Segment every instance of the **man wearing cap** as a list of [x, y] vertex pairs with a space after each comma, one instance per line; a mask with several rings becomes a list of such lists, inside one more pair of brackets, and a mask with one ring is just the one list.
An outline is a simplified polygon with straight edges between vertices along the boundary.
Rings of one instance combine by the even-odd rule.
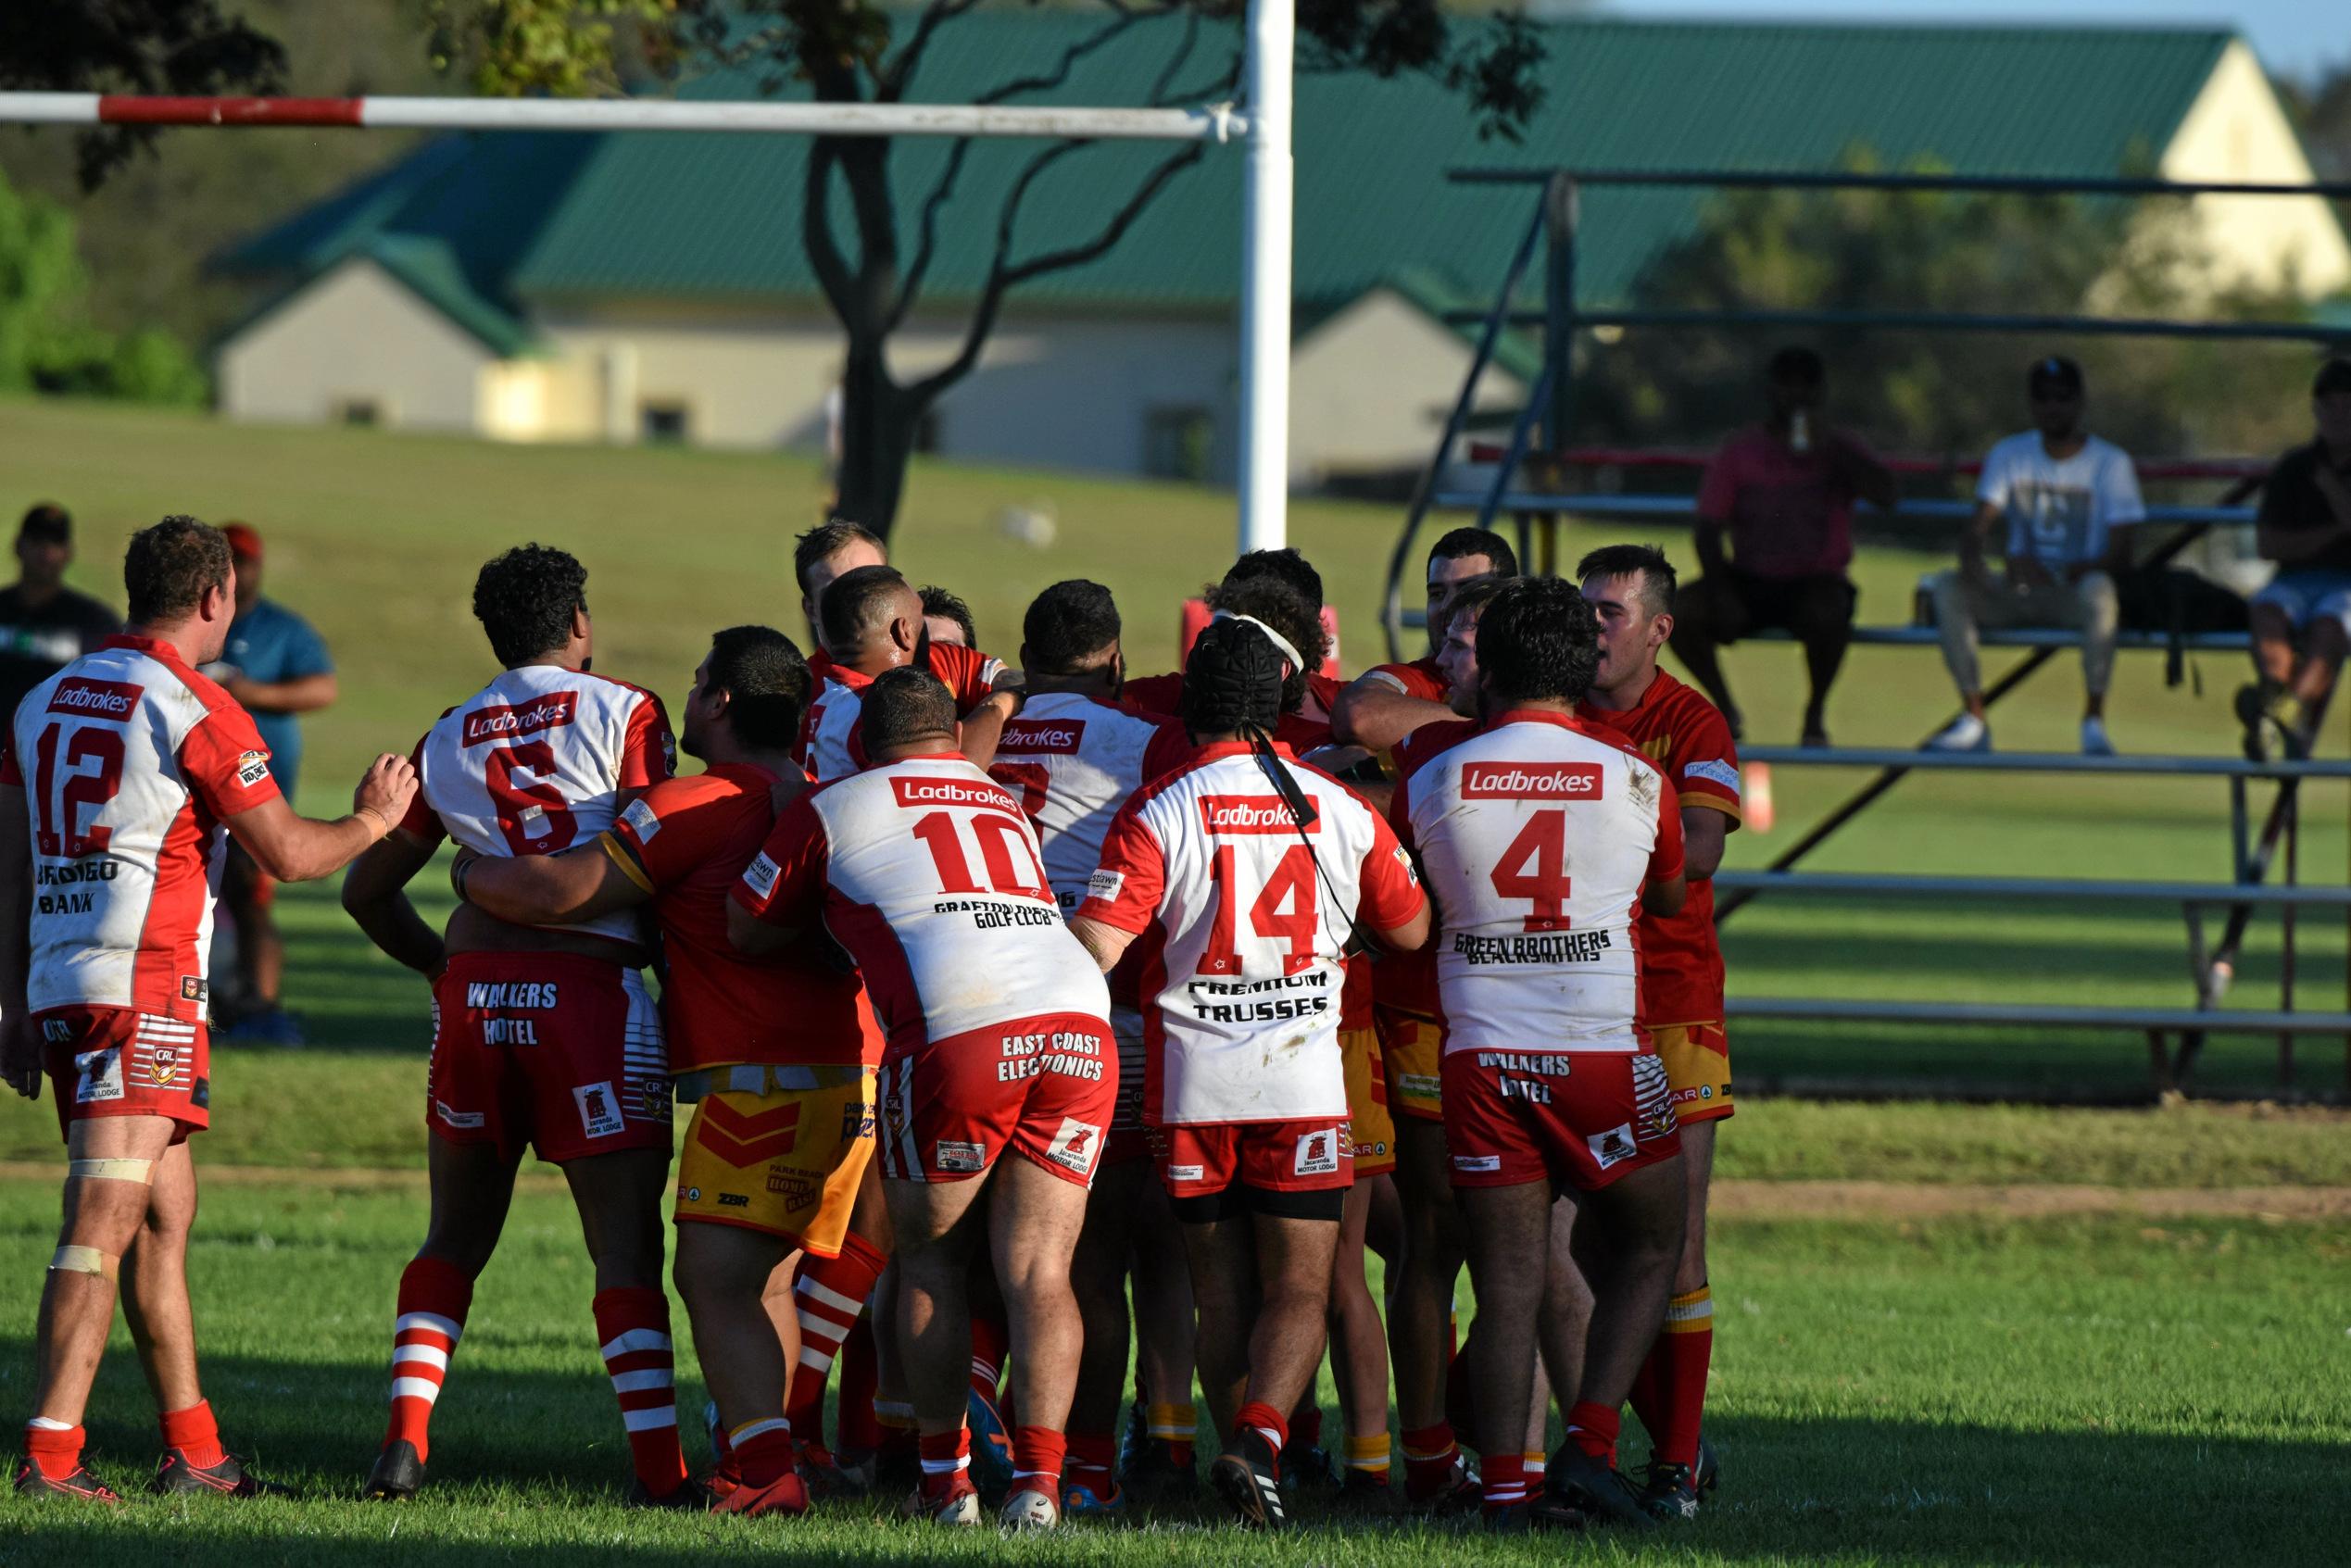
[[[1991, 449], [1980, 469], [1975, 517], [1960, 540], [1958, 570], [1939, 574], [1930, 585], [1944, 658], [1965, 706], [1962, 713], [1927, 743], [1931, 750], [1988, 751], [1992, 746], [1978, 656], [1978, 628], [2062, 628], [2080, 632], [2085, 691], [2080, 746], [2086, 756], [2113, 754], [2102, 714], [2119, 627], [2116, 576], [2129, 565], [2129, 527], [2145, 518], [2133, 462], [2124, 451], [2083, 430], [2084, 387], [2081, 368], [2070, 358], [2054, 356], [2036, 360], [2027, 373], [2032, 430], [2003, 439]], [[2005, 575], [1995, 581], [1987, 569], [1984, 544], [1995, 526], [2005, 524]]]
[[2237, 714], [2246, 727], [2246, 754], [2260, 760], [2277, 745], [2292, 757], [2306, 757], [2351, 640], [2351, 359], [2337, 358], [2321, 367], [2311, 390], [2316, 438], [2281, 457], [2267, 482], [2257, 524], [2257, 553], [2279, 563], [2278, 574], [2252, 601], [2253, 653], [2260, 681], [2237, 694]]
[[[251, 525], [233, 521], [222, 525], [236, 567], [236, 611], [220, 663], [207, 670], [250, 713], [270, 751], [270, 769], [282, 794], [295, 797], [302, 739], [296, 716], [330, 705], [337, 696], [337, 681], [326, 645], [304, 617], [260, 595], [264, 576], [262, 539]], [[272, 915], [274, 884], [242, 850], [232, 850], [223, 877], [221, 897], [233, 918], [237, 934], [238, 987], [229, 1038], [256, 1039], [284, 1045], [301, 1044], [299, 1030], [280, 1005], [284, 945]]]
[[62, 507], [43, 502], [24, 513], [14, 549], [21, 566], [19, 582], [0, 591], [0, 722], [11, 715], [23, 696], [67, 663], [92, 651], [121, 629], [120, 620], [105, 603], [63, 585], [64, 573], [73, 559], [70, 517]]

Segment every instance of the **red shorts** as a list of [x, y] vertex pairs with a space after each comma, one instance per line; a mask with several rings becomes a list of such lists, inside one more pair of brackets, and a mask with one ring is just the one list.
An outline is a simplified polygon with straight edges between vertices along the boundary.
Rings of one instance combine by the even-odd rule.
[[1105, 1020], [1077, 1013], [1021, 1019], [907, 1048], [893, 1047], [884, 1055], [879, 1082], [879, 1135], [883, 1175], [893, 1180], [952, 1182], [982, 1174], [1008, 1149], [1076, 1185], [1088, 1186], [1101, 1156], [1118, 1090], [1118, 1056], [1112, 1032]]
[[573, 954], [464, 953], [454, 956], [434, 986], [434, 1026], [426, 1120], [434, 1135], [452, 1143], [494, 1145], [508, 1159], [518, 1159], [527, 1144], [551, 1163], [617, 1151], [672, 1148], [672, 1093], [659, 1014], [636, 971], [607, 960]]
[[1310, 1192], [1348, 1188], [1354, 1181], [1352, 1144], [1346, 1117], [1270, 1123], [1168, 1125], [1152, 1129], [1162, 1179], [1172, 1199], [1212, 1196], [1237, 1184], [1264, 1192]]
[[1681, 1142], [1663, 1061], [1649, 1052], [1505, 1052], [1472, 1048], [1451, 1051], [1442, 1060], [1444, 1128], [1453, 1186], [1502, 1186], [1543, 1180], [1585, 1191], [1603, 1187], [1631, 1171], [1679, 1155]]
[[206, 1024], [109, 1007], [71, 1006], [37, 1012], [33, 1022], [44, 1042], [44, 1065], [52, 1084], [61, 1133], [69, 1137], [73, 1122], [117, 1116], [164, 1116], [174, 1120], [173, 1144], [208, 1126], [208, 1031]]

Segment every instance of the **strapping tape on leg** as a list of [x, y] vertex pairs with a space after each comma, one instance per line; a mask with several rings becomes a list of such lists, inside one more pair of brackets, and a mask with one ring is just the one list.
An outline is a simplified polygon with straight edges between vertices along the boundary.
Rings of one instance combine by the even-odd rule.
[[120, 1260], [91, 1247], [77, 1245], [65, 1245], [58, 1248], [49, 1266], [52, 1272], [70, 1272], [97, 1275], [111, 1281], [118, 1277]]
[[154, 1160], [119, 1158], [74, 1159], [69, 1161], [69, 1179], [117, 1180], [148, 1185], [152, 1183]]

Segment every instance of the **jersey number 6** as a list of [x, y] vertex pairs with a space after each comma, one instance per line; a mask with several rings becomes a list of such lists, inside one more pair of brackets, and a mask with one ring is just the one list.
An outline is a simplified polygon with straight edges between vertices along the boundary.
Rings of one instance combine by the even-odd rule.
[[497, 806], [498, 825], [512, 852], [518, 856], [556, 853], [571, 846], [578, 830], [568, 801], [552, 783], [517, 784], [514, 775], [521, 769], [547, 776], [555, 774], [558, 767], [552, 746], [545, 741], [527, 741], [492, 749], [484, 759], [485, 787]]

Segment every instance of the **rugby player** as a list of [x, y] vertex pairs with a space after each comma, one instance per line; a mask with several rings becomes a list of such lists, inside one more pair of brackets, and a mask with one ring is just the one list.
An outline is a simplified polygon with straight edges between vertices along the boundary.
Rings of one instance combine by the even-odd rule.
[[1678, 799], [1670, 781], [1608, 733], [1572, 717], [1599, 664], [1592, 608], [1565, 583], [1514, 581], [1485, 607], [1477, 638], [1483, 724], [1414, 757], [1394, 808], [1444, 913], [1437, 966], [1445, 1028], [1442, 1062], [1444, 1130], [1480, 1314], [1473, 1375], [1489, 1524], [1509, 1530], [1530, 1522], [1520, 1444], [1527, 1430], [1539, 1328], [1557, 1329], [1561, 1315], [1542, 1312], [1552, 1266], [1553, 1192], [1571, 1188], [1592, 1237], [1594, 1303], [1582, 1349], [1556, 1331], [1543, 1336], [1554, 1387], [1576, 1390], [1566, 1444], [1547, 1466], [1548, 1517], [1653, 1523], [1613, 1462], [1619, 1411], [1659, 1329], [1681, 1236], [1686, 1197], [1671, 1092], [1644, 1025], [1636, 910], [1677, 911], [1686, 897]]
[[[732, 896], [730, 935], [746, 951], [773, 947], [821, 922], [862, 971], [887, 1042], [882, 1070], [882, 1163], [900, 1273], [896, 1333], [915, 1405], [924, 1480], [912, 1510], [945, 1524], [979, 1523], [964, 1415], [971, 1353], [967, 1273], [983, 1232], [1009, 1313], [1018, 1424], [1012, 1435], [1013, 1482], [1000, 1516], [1012, 1528], [1057, 1525], [1066, 1418], [1076, 1376], [1082, 1332], [1068, 1272], [1118, 1085], [1106, 989], [1057, 915], [1035, 834], [1015, 797], [957, 751], [955, 699], [931, 673], [903, 667], [876, 676], [864, 689], [864, 736], [874, 764], [787, 805]], [[844, 586], [836, 583], [825, 598], [828, 617]]]
[[1329, 775], [1299, 765], [1273, 736], [1288, 686], [1310, 667], [1301, 651], [1263, 622], [1225, 612], [1200, 636], [1185, 671], [1181, 718], [1199, 750], [1189, 764], [1148, 784], [1117, 815], [1074, 929], [1106, 971], [1140, 937], [1149, 1074], [1145, 1110], [1187, 1248], [1200, 1315], [1199, 1359], [1211, 1410], [1228, 1440], [1210, 1477], [1237, 1517], [1259, 1528], [1283, 1524], [1279, 1461], [1289, 1421], [1321, 1359], [1339, 1223], [1353, 1173], [1344, 1071], [1337, 1036], [1346, 950], [1359, 929], [1401, 950], [1426, 940], [1429, 914], [1408, 861], [1381, 818]]
[[677, 1173], [673, 1278], [686, 1305], [727, 1452], [719, 1512], [799, 1512], [808, 1505], [786, 1411], [787, 1384], [801, 1349], [796, 1311], [769, 1315], [771, 1293], [787, 1302], [800, 1259], [838, 1259], [846, 1247], [880, 1256], [850, 1225], [872, 1149], [873, 1079], [882, 1043], [856, 978], [804, 951], [756, 964], [738, 955], [726, 936], [726, 897], [773, 827], [772, 790], [806, 782], [788, 756], [810, 684], [802, 655], [779, 631], [746, 625], [717, 633], [683, 707], [681, 744], [707, 771], [652, 784], [597, 839], [551, 857], [461, 858], [453, 874], [460, 897], [512, 924], [561, 924], [649, 904], [660, 926], [665, 968], [661, 1013], [678, 1098], [697, 1104]]
[[438, 935], [419, 917], [404, 890], [446, 836], [482, 856], [550, 855], [605, 833], [642, 790], [671, 777], [674, 745], [659, 698], [636, 686], [589, 672], [594, 642], [582, 565], [564, 551], [530, 544], [497, 556], [478, 573], [471, 602], [503, 672], [437, 721], [418, 746], [420, 790], [400, 827], [358, 861], [344, 884], [343, 905], [376, 947], [434, 982], [434, 1032], [426, 1111], [432, 1208], [425, 1240], [398, 1284], [389, 1424], [364, 1490], [379, 1499], [411, 1497], [423, 1480], [431, 1414], [471, 1307], [473, 1283], [496, 1248], [524, 1148], [564, 1169], [596, 1271], [593, 1315], [633, 1456], [632, 1500], [660, 1506], [700, 1506], [703, 1489], [688, 1483], [676, 1431], [660, 1209], [671, 1155], [671, 1093], [660, 1019], [638, 972], [651, 956], [638, 910], [620, 909], [555, 926], [514, 926], [462, 903]]
[[821, 649], [820, 606], [823, 589], [835, 579], [860, 567], [888, 564], [886, 544], [879, 535], [854, 522], [836, 518], [796, 537], [793, 566], [800, 596], [800, 607], [811, 636]]
[[1719, 1483], [1712, 1449], [1701, 1443], [1701, 1425], [1712, 1347], [1712, 1310], [1705, 1247], [1707, 1198], [1716, 1123], [1734, 1112], [1724, 1012], [1724, 966], [1713, 920], [1712, 875], [1721, 863], [1728, 834], [1741, 825], [1741, 773], [1727, 720], [1699, 692], [1657, 668], [1658, 653], [1670, 638], [1677, 574], [1661, 551], [1626, 544], [1589, 553], [1577, 569], [1584, 598], [1594, 607], [1599, 627], [1600, 666], [1577, 716], [1616, 731], [1671, 779], [1678, 795], [1689, 897], [1677, 914], [1644, 913], [1639, 923], [1645, 1022], [1673, 1092], [1688, 1185], [1688, 1214], [1664, 1328], [1633, 1388], [1632, 1405], [1653, 1440], [1643, 1495], [1653, 1510], [1681, 1517], [1694, 1517], [1701, 1498]]
[[1467, 525], [1446, 533], [1430, 547], [1426, 566], [1427, 655], [1410, 662], [1377, 665], [1340, 692], [1330, 709], [1333, 739], [1379, 755], [1390, 752], [1409, 733], [1424, 724], [1447, 721], [1456, 716], [1448, 706], [1449, 685], [1439, 666], [1450, 608], [1458, 589], [1467, 583], [1516, 576], [1518, 569], [1515, 550], [1499, 533]]
[[[1324, 587], [1320, 574], [1295, 547], [1243, 554], [1204, 595], [1208, 608], [1264, 618], [1309, 660], [1287, 684], [1292, 688], [1275, 735], [1301, 757], [1331, 744], [1330, 714], [1341, 684], [1326, 671], [1330, 640], [1323, 626]], [[1147, 711], [1174, 717], [1180, 714], [1181, 671], [1127, 681], [1124, 700]], [[1287, 611], [1278, 596], [1281, 588], [1291, 590], [1305, 605], [1303, 624], [1283, 624], [1265, 612], [1276, 606]]]
[[[1026, 609], [1020, 659], [1029, 695], [1021, 717], [1006, 723], [988, 772], [1018, 797], [1039, 834], [1049, 883], [1065, 918], [1082, 904], [1112, 817], [1140, 786], [1190, 759], [1191, 746], [1177, 721], [1137, 713], [1117, 704], [1125, 671], [1120, 615], [1109, 588], [1073, 579], [1049, 586]], [[1131, 1255], [1136, 1272], [1136, 1324], [1145, 1366], [1161, 1374], [1154, 1386], [1180, 1389], [1188, 1405], [1192, 1377], [1191, 1294], [1179, 1235], [1150, 1168], [1140, 1117], [1144, 1075], [1141, 1013], [1131, 964], [1111, 977], [1112, 1022], [1120, 1057], [1120, 1090], [1073, 1264], [1073, 1283], [1086, 1333], [1069, 1426], [1069, 1455], [1062, 1505], [1071, 1516], [1117, 1512], [1126, 1501], [1115, 1480], [1117, 1414], [1125, 1380], [1129, 1323], [1125, 1279]]]
[[184, 1260], [197, 1197], [189, 1135], [208, 1126], [207, 955], [228, 835], [280, 882], [328, 876], [394, 829], [416, 791], [415, 769], [403, 758], [380, 757], [359, 783], [351, 814], [330, 822], [297, 817], [271, 780], [268, 753], [248, 713], [196, 668], [220, 658], [236, 606], [235, 571], [225, 536], [191, 517], [171, 516], [132, 535], [124, 561], [131, 625], [38, 684], [19, 706], [0, 765], [0, 1075], [29, 1100], [49, 1077], [69, 1159], [59, 1243], [45, 1277], [37, 1323], [32, 1411], [14, 1484], [18, 1492], [118, 1503], [119, 1495], [82, 1462], [82, 1419], [119, 1297], [160, 1417], [163, 1453], [152, 1484], [158, 1492], [208, 1491], [246, 1498], [265, 1489], [224, 1448], [198, 1380]]
[[825, 649], [811, 667], [820, 684], [804, 721], [800, 761], [817, 784], [830, 783], [857, 770], [863, 762], [858, 734], [859, 698], [871, 680], [888, 670], [911, 666], [924, 669], [946, 684], [957, 704], [963, 754], [984, 768], [989, 760], [1002, 722], [1020, 712], [1020, 681], [998, 660], [970, 648], [934, 643], [927, 633], [920, 596], [893, 568], [868, 565], [842, 574], [824, 588], [821, 616]]
[[934, 644], [974, 648], [978, 646], [975, 625], [968, 603], [943, 586], [924, 584], [918, 592], [923, 607], [925, 629]]

